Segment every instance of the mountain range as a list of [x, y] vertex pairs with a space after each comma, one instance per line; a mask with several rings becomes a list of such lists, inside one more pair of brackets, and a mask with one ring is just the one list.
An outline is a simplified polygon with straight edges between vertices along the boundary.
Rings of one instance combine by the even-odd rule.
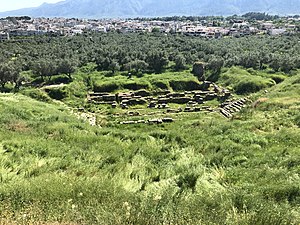
[[216, 0], [67, 0], [52, 4], [45, 3], [38, 7], [22, 9], [0, 13], [0, 17], [13, 16], [21, 16], [25, 15], [33, 17], [59, 17], [94, 18], [110, 18], [147, 17], [151, 17], [181, 15], [195, 15], [199, 16], [210, 15], [224, 15], [243, 14], [249, 12], [264, 12], [270, 14], [285, 15], [300, 14], [300, 0]]

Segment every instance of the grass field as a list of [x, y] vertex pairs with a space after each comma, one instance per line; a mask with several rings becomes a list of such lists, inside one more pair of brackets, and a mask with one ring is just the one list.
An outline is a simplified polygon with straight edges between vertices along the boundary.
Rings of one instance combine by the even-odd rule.
[[[42, 92], [24, 90], [24, 94], [33, 98], [20, 94], [0, 94], [0, 224], [256, 224], [299, 224], [300, 220], [300, 97], [300, 74], [284, 78], [279, 85], [265, 73], [252, 75], [254, 80], [264, 76], [262, 89], [269, 92], [260, 91], [250, 96], [254, 103], [257, 99], [255, 108], [250, 105], [229, 121], [218, 113], [185, 113], [170, 115], [176, 122], [168, 124], [152, 125], [147, 124], [121, 125], [118, 118], [113, 117], [113, 111], [105, 110], [97, 115], [101, 127], [92, 127], [86, 121], [77, 118], [69, 107], [51, 99]], [[86, 80], [80, 75], [75, 81], [66, 87], [69, 94], [63, 101], [73, 107], [79, 98], [78, 106], [84, 102], [84, 94], [80, 87], [85, 87]], [[157, 81], [170, 85], [172, 73], [167, 73], [157, 80], [154, 74], [134, 79], [137, 83], [147, 83], [150, 90]], [[100, 84], [96, 79], [94, 86], [115, 82], [122, 91], [128, 78], [120, 76], [113, 78], [103, 77]], [[224, 71], [221, 82], [228, 81], [238, 68], [232, 68], [230, 72]], [[185, 77], [183, 72], [181, 79], [197, 81], [192, 77]], [[234, 90], [238, 83], [231, 83]], [[251, 71], [246, 71], [244, 76], [249, 75]]]

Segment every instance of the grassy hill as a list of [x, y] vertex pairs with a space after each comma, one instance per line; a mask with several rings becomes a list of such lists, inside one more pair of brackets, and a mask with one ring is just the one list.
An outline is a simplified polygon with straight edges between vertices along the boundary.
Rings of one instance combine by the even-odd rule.
[[[42, 102], [20, 94], [0, 94], [0, 212], [0, 223], [35, 224], [59, 223], [66, 224], [213, 224], [298, 224], [300, 220], [299, 208], [300, 204], [300, 158], [299, 154], [300, 138], [300, 74], [287, 78], [278, 85], [268, 85], [269, 78], [265, 78], [267, 92], [262, 91], [251, 95], [254, 105], [244, 109], [230, 121], [217, 113], [180, 113], [172, 116], [176, 123], [154, 125], [144, 124], [128, 125], [120, 124], [118, 119], [109, 114], [97, 114], [97, 120], [101, 123], [101, 127], [91, 126], [85, 121], [81, 119], [68, 107], [38, 93], [34, 97], [43, 100]], [[225, 82], [230, 74], [225, 71], [220, 79]], [[79, 81], [70, 85], [78, 85]], [[166, 76], [164, 82], [169, 81]]]

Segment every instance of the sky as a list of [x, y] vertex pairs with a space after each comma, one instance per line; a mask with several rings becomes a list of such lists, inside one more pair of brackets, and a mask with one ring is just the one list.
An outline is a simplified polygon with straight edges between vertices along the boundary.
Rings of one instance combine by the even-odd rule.
[[45, 2], [50, 3], [55, 3], [63, 0], [0, 0], [0, 12], [8, 11], [17, 9], [31, 7], [35, 7], [40, 5]]

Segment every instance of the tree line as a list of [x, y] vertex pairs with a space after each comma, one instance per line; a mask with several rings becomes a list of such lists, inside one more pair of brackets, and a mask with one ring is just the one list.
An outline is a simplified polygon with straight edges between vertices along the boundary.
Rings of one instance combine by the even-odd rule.
[[90, 34], [81, 35], [70, 37], [34, 37], [26, 42], [8, 41], [0, 43], [0, 83], [3, 87], [8, 82], [15, 83], [17, 87], [23, 79], [19, 76], [21, 71], [32, 71], [33, 77], [38, 77], [43, 80], [48, 79], [57, 74], [67, 74], [71, 79], [71, 75], [77, 67], [81, 67], [90, 63], [95, 63], [98, 71], [105, 71], [110, 70], [113, 74], [117, 71], [126, 71], [135, 75], [141, 75], [146, 72], [162, 73], [166, 67], [170, 67], [175, 71], [183, 70], [190, 66], [195, 62], [200, 61], [205, 63], [210, 71], [214, 74], [218, 74], [222, 67], [240, 66], [257, 70], [261, 70], [269, 68], [275, 72], [280, 71], [287, 73], [300, 68], [300, 53], [299, 35], [271, 37], [272, 36], [256, 36], [237, 38], [206, 39], [181, 35], [149, 34], [124, 34], [112, 33], [94, 34]]

